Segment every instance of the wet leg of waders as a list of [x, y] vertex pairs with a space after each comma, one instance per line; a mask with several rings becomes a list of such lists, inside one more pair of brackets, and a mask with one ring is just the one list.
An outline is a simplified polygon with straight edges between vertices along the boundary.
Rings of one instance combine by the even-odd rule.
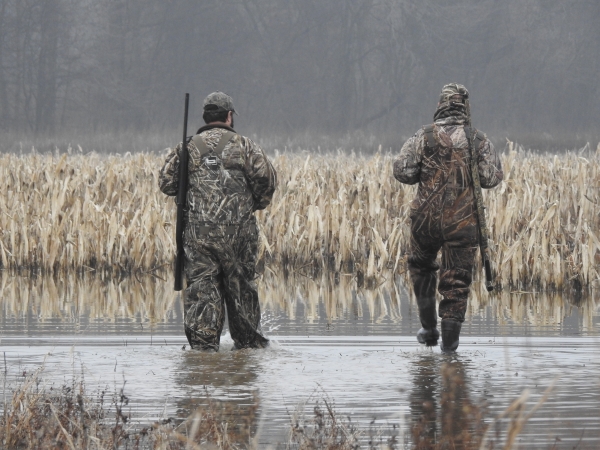
[[184, 294], [184, 330], [191, 347], [195, 349], [218, 351], [220, 342], [220, 336], [224, 325], [225, 315], [223, 296], [222, 278], [218, 262], [207, 248], [198, 242], [193, 248], [186, 248], [186, 264], [185, 269], [188, 285]]
[[223, 280], [230, 333], [236, 349], [247, 348], [263, 348], [268, 345], [268, 340], [262, 334], [260, 328], [261, 315], [257, 287], [254, 281], [256, 275], [255, 271], [258, 242], [258, 230], [254, 222], [241, 227], [231, 241], [227, 256], [221, 262], [224, 274]]
[[408, 264], [419, 311], [419, 316], [422, 326], [417, 335], [417, 339], [419, 343], [431, 346], [437, 345], [439, 334], [436, 328], [437, 324], [436, 302], [435, 295], [437, 278], [436, 273], [439, 267], [436, 262], [437, 254], [441, 245], [438, 240], [428, 236], [424, 237], [414, 233], [411, 238], [411, 254], [408, 260]]
[[443, 319], [455, 319], [463, 323], [467, 307], [467, 301], [472, 280], [472, 274], [475, 254], [478, 248], [474, 246], [453, 246], [454, 242], [450, 241], [445, 243], [442, 249], [442, 263], [440, 273], [440, 279], [438, 289], [443, 298], [439, 306], [439, 316]]

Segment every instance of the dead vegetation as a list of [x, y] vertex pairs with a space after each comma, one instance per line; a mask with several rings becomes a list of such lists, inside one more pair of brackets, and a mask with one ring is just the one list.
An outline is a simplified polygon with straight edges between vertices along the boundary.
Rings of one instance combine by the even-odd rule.
[[[531, 417], [548, 398], [554, 387], [553, 382], [533, 406], [529, 407], [530, 391], [525, 389], [520, 397], [516, 399], [497, 417], [491, 416], [488, 406], [483, 400], [476, 401], [470, 397], [462, 363], [457, 360], [441, 363], [439, 377], [441, 386], [439, 399], [431, 398], [412, 405], [411, 443], [414, 450], [435, 450], [452, 449], [475, 450], [509, 449], [518, 448], [517, 438]], [[435, 404], [439, 400], [439, 409]], [[426, 395], [433, 394], [433, 390]]]
[[250, 438], [252, 417], [256, 415], [256, 405], [241, 414], [230, 405], [221, 404], [207, 396], [204, 407], [196, 411], [184, 420], [164, 419], [151, 424], [144, 425], [134, 421], [129, 405], [129, 399], [125, 392], [125, 386], [111, 394], [105, 389], [95, 396], [90, 396], [83, 381], [73, 381], [60, 387], [46, 386], [41, 376], [42, 369], [27, 375], [10, 393], [5, 386], [3, 411], [0, 417], [0, 449], [71, 449], [101, 450], [118, 449], [187, 450], [194, 449], [218, 449], [231, 450], [251, 446]]
[[[106, 388], [94, 396], [88, 393], [84, 381], [76, 380], [58, 387], [44, 383], [41, 368], [24, 376], [13, 389], [7, 388], [4, 374], [3, 408], [0, 417], [0, 449], [82, 449], [97, 450], [120, 449], [182, 450], [197, 449], [254, 449], [258, 447], [253, 424], [257, 422], [258, 402], [243, 411], [236, 410], [234, 406], [214, 400], [206, 393], [205, 405], [183, 420], [168, 418], [149, 424], [138, 422], [132, 415], [124, 386], [111, 394]], [[334, 402], [320, 387], [291, 415], [289, 441], [283, 445], [289, 450], [355, 450], [360, 448], [396, 450], [402, 448], [412, 448], [416, 450], [459, 448], [469, 450], [474, 449], [514, 448], [517, 437], [529, 419], [546, 400], [553, 389], [552, 384], [533, 407], [528, 408], [529, 391], [525, 391], [498, 418], [491, 418], [484, 403], [475, 404], [469, 397], [460, 363], [446, 362], [441, 364], [439, 376], [442, 388], [439, 409], [435, 405], [435, 400], [418, 403], [412, 410], [409, 434], [402, 436], [397, 425], [389, 425], [383, 428], [375, 425], [375, 420], [367, 427], [337, 413]], [[313, 404], [312, 414], [304, 415], [308, 403]]]
[[[0, 194], [0, 263], [3, 268], [48, 272], [91, 271], [142, 275], [153, 274], [172, 261], [174, 252], [174, 202], [158, 191], [158, 170], [162, 164], [162, 157], [141, 153], [122, 156], [72, 154], [5, 154], [0, 157], [0, 173], [6, 185]], [[384, 271], [404, 271], [410, 236], [408, 212], [415, 188], [398, 183], [392, 176], [393, 155], [379, 153], [369, 158], [341, 153], [336, 155], [284, 154], [273, 158], [279, 177], [279, 188], [270, 207], [259, 213], [261, 228], [261, 259], [271, 264], [282, 264], [310, 275], [325, 270], [354, 273], [358, 280], [377, 285]], [[600, 219], [596, 211], [600, 196], [596, 183], [600, 170], [600, 155], [587, 150], [585, 157], [573, 152], [552, 156], [529, 153], [510, 142], [502, 159], [506, 178], [498, 188], [484, 193], [493, 243], [492, 254], [500, 285], [517, 289], [555, 290], [590, 287], [599, 280], [600, 238], [596, 235]]]

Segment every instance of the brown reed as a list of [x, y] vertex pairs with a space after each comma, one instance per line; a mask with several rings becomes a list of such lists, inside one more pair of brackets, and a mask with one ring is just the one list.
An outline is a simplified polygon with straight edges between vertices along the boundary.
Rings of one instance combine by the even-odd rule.
[[[0, 261], [2, 268], [36, 270], [48, 272], [77, 271], [96, 271], [128, 274], [150, 272], [173, 261], [175, 204], [158, 190], [158, 171], [163, 161], [163, 157], [143, 153], [107, 156], [92, 154], [32, 154], [25, 155], [5, 154], [0, 157], [0, 175], [6, 184], [0, 195]], [[283, 264], [312, 273], [323, 269], [353, 273], [367, 282], [378, 284], [382, 274], [389, 269], [404, 272], [409, 246], [410, 224], [408, 212], [416, 187], [399, 184], [392, 176], [393, 155], [378, 153], [371, 157], [340, 153], [335, 155], [283, 154], [274, 158], [280, 184], [271, 206], [258, 214], [261, 227], [261, 258], [269, 264]], [[484, 192], [492, 240], [492, 257], [499, 285], [514, 289], [560, 290], [564, 288], [591, 288], [599, 281], [600, 245], [600, 218], [597, 212], [600, 194], [597, 182], [600, 165], [600, 153], [590, 153], [583, 157], [573, 151], [558, 155], [541, 155], [528, 152], [510, 141], [502, 158], [506, 178], [497, 189]]]
[[44, 366], [29, 374], [16, 386], [3, 392], [4, 404], [0, 419], [0, 449], [67, 449], [71, 450], [80, 449], [101, 450], [118, 449], [177, 450], [208, 449], [231, 450], [245, 448], [251, 442], [251, 424], [256, 416], [258, 407], [257, 401], [241, 413], [230, 405], [221, 404], [208, 396], [206, 405], [198, 409], [184, 421], [166, 418], [152, 424], [143, 424], [135, 422], [128, 404], [129, 400], [123, 388], [111, 394], [104, 390], [94, 396], [89, 393], [83, 380], [74, 380], [57, 388], [46, 385], [42, 375]]
[[[230, 405], [223, 405], [207, 396], [207, 403], [184, 420], [166, 418], [150, 425], [137, 422], [128, 405], [130, 401], [123, 388], [111, 394], [105, 390], [94, 396], [89, 393], [83, 380], [74, 380], [56, 388], [45, 384], [42, 367], [28, 375], [16, 387], [3, 391], [4, 403], [0, 418], [0, 448], [13, 449], [86, 449], [103, 450], [123, 448], [164, 450], [217, 449], [227, 450], [260, 448], [255, 438], [252, 425], [258, 413], [258, 402], [242, 411], [237, 411]], [[440, 374], [442, 388], [439, 419], [434, 406], [425, 401], [413, 415], [410, 431], [413, 449], [438, 449], [455, 448], [472, 449], [517, 448], [516, 438], [530, 418], [547, 399], [553, 388], [553, 383], [534, 406], [527, 409], [529, 394], [527, 390], [496, 418], [490, 418], [486, 407], [472, 402], [465, 393], [465, 380], [460, 364], [450, 361], [442, 364]], [[352, 450], [361, 448], [361, 441], [368, 441], [368, 449], [400, 449], [397, 427], [387, 430], [359, 427], [335, 411], [334, 401], [320, 388], [296, 409], [291, 418], [289, 438], [285, 448], [307, 450]], [[314, 404], [311, 415], [307, 418], [303, 412], [309, 402]]]

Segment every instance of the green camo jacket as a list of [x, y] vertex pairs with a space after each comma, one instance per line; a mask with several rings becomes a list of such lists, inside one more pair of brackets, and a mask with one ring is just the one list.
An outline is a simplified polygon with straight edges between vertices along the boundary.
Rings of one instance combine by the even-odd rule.
[[[193, 141], [188, 142], [189, 161], [188, 168], [188, 183], [186, 213], [186, 222], [193, 223], [241, 224], [250, 219], [254, 211], [266, 208], [270, 203], [277, 184], [276, 171], [264, 152], [258, 145], [248, 138], [235, 134], [225, 146], [221, 154], [217, 155], [218, 167], [213, 169], [206, 165]], [[180, 144], [170, 150], [159, 175], [159, 185], [162, 192], [171, 196], [177, 195], [178, 181]], [[224, 132], [233, 130], [225, 125], [203, 126], [198, 133], [209, 149], [215, 149]]]

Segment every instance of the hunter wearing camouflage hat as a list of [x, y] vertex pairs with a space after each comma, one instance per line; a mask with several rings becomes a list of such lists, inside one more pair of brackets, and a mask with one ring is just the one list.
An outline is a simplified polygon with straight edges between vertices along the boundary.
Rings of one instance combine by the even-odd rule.
[[[462, 84], [453, 83], [445, 86], [442, 90], [434, 117], [434, 123], [422, 128], [404, 144], [398, 158], [394, 163], [394, 177], [401, 182], [410, 185], [419, 183], [417, 195], [411, 205], [411, 253], [408, 259], [408, 264], [422, 326], [417, 335], [418, 342], [430, 346], [437, 345], [439, 334], [437, 327], [437, 314], [441, 318], [442, 352], [454, 352], [458, 346], [461, 325], [464, 321], [475, 256], [478, 248], [479, 233], [470, 164], [470, 154], [465, 127], [471, 137], [471, 144], [477, 131], [471, 128], [471, 117], [468, 91]], [[473, 151], [477, 158], [480, 183], [483, 188], [493, 188], [501, 182], [503, 174], [499, 158], [491, 142], [484, 135], [481, 144]], [[436, 315], [436, 284], [442, 298]], [[435, 261], [440, 250], [442, 254], [440, 265]], [[439, 269], [438, 285], [436, 273]]]
[[[253, 140], [235, 133], [233, 117], [235, 111], [231, 97], [221, 92], [213, 92], [203, 102], [203, 119], [205, 123], [189, 141], [188, 186], [185, 214], [184, 248], [185, 257], [184, 264], [187, 285], [184, 294], [184, 330], [192, 348], [218, 352], [226, 312], [235, 349], [265, 347], [269, 342], [261, 333], [260, 320], [261, 316], [256, 282], [256, 263], [259, 233], [254, 211], [266, 208], [270, 203], [277, 184], [276, 172], [263, 150]], [[177, 195], [180, 144], [170, 150], [160, 173], [159, 182], [162, 192], [171, 196]]]

